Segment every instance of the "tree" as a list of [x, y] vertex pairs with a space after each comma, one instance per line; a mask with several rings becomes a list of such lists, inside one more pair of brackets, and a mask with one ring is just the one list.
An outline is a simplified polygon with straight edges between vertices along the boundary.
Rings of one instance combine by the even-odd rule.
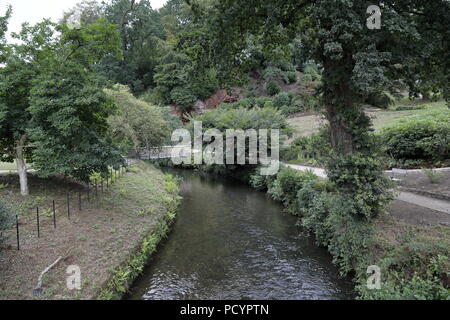
[[152, 9], [150, 2], [146, 0], [137, 1], [133, 0], [113, 0], [103, 7], [105, 17], [109, 22], [115, 24], [121, 37], [122, 43], [123, 59], [116, 59], [109, 57], [103, 61], [98, 67], [98, 71], [114, 83], [120, 83], [129, 86], [134, 94], [141, 93], [153, 85], [153, 77], [158, 55], [157, 46], [164, 38], [164, 32], [158, 12]]
[[85, 179], [94, 171], [105, 171], [107, 164], [121, 162], [119, 155], [103, 138], [107, 128], [106, 119], [112, 110], [112, 105], [102, 91], [101, 85], [93, 75], [93, 65], [99, 61], [106, 55], [120, 55], [120, 39], [113, 25], [101, 20], [95, 24], [82, 26], [79, 30], [71, 29], [64, 25], [58, 26], [47, 20], [32, 26], [24, 24], [21, 33], [12, 35], [21, 43], [9, 46], [10, 51], [4, 67], [0, 71], [0, 158], [6, 161], [16, 160], [20, 180], [22, 196], [29, 194], [26, 173], [25, 159], [31, 160], [40, 175], [63, 174]]
[[[445, 0], [434, 0], [425, 2], [405, 0], [396, 0], [384, 1], [381, 5], [383, 12], [381, 30], [374, 30], [367, 28], [368, 9], [373, 3], [369, 1], [343, 0], [324, 1], [296, 0], [281, 1], [263, 0], [219, 0], [211, 7], [204, 6], [201, 1], [188, 1], [197, 13], [198, 21], [208, 21], [209, 29], [209, 45], [204, 45], [203, 54], [196, 52], [194, 56], [201, 57], [204, 64], [214, 63], [233, 76], [242, 66], [245, 59], [242, 53], [246, 46], [244, 34], [262, 35], [265, 46], [272, 47], [279, 43], [288, 43], [300, 35], [307, 52], [311, 53], [311, 57], [323, 66], [323, 101], [331, 129], [331, 141], [334, 148], [340, 155], [361, 151], [367, 147], [365, 142], [370, 123], [363, 113], [359, 103], [368, 94], [388, 85], [392, 80], [400, 78], [404, 79], [408, 78], [406, 62], [410, 61], [423, 67], [423, 71], [416, 74], [418, 78], [432, 80], [446, 92], [448, 91], [448, 69], [435, 67], [439, 65], [444, 66], [448, 64], [448, 25], [450, 14], [450, 3]], [[433, 75], [425, 74], [432, 66]], [[280, 25], [284, 31], [279, 33]], [[425, 58], [426, 63], [419, 63]]]
[[91, 24], [96, 22], [100, 18], [104, 17], [103, 8], [99, 2], [95, 0], [83, 0], [72, 8], [64, 12], [61, 22], [65, 24], [71, 22], [78, 23]]
[[5, 35], [8, 29], [8, 22], [12, 12], [12, 7], [8, 6], [4, 16], [0, 16], [0, 63], [3, 63], [6, 57], [5, 46]]
[[169, 125], [166, 121], [162, 112], [162, 108], [156, 107], [134, 97], [126, 86], [118, 85], [111, 89], [107, 89], [106, 92], [109, 97], [113, 99], [118, 108], [115, 114], [110, 116], [108, 121], [111, 134], [115, 142], [127, 151], [132, 147], [138, 155], [139, 149], [143, 147], [147, 149], [160, 146], [170, 137]]
[[[450, 2], [446, 0], [417, 1], [411, 0], [390, 0], [380, 3], [382, 14], [381, 29], [369, 28], [373, 14], [372, 1], [356, 0], [218, 0], [212, 6], [205, 6], [202, 1], [188, 0], [196, 14], [197, 20], [208, 26], [207, 44], [197, 48], [191, 56], [202, 64], [207, 65], [212, 63], [216, 65], [221, 79], [229, 83], [239, 78], [245, 66], [246, 54], [246, 34], [260, 36], [265, 47], [270, 48], [283, 43], [287, 45], [297, 37], [301, 38], [304, 51], [323, 68], [321, 93], [325, 114], [329, 122], [330, 140], [334, 153], [327, 165], [331, 181], [351, 199], [358, 199], [358, 206], [368, 218], [378, 215], [391, 197], [388, 193], [389, 185], [381, 171], [382, 166], [376, 158], [377, 150], [371, 135], [371, 121], [363, 111], [361, 102], [369, 95], [391, 85], [393, 81], [409, 79], [411, 71], [416, 75], [412, 84], [429, 81], [441, 89], [448, 98], [449, 78], [449, 42]], [[424, 68], [419, 72], [414, 70], [410, 65]], [[196, 42], [195, 37], [186, 43]]]
[[33, 85], [32, 81], [39, 73], [44, 71], [48, 66], [49, 58], [56, 49], [56, 41], [54, 37], [53, 38], [55, 25], [47, 20], [32, 27], [25, 23], [20, 34], [13, 34], [14, 37], [23, 41], [21, 45], [13, 45], [8, 48], [10, 52], [5, 62], [6, 66], [0, 70], [0, 159], [9, 162], [16, 161], [17, 168], [20, 180], [21, 194], [25, 196], [29, 194], [25, 160], [31, 156], [31, 149], [27, 148], [28, 136], [28, 130], [30, 127], [31, 116], [28, 110], [29, 106], [29, 97], [31, 89]]

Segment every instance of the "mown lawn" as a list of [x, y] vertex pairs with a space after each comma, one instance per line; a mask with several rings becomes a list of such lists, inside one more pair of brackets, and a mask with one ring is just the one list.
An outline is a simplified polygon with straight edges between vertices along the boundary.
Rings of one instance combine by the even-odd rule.
[[16, 163], [12, 163], [0, 162], [0, 170], [16, 170], [17, 168], [15, 164]]
[[[15, 162], [11, 163], [4, 162], [0, 162], [0, 171], [3, 170], [9, 170], [13, 171], [17, 170], [17, 167]], [[28, 169], [32, 169], [32, 164], [28, 163], [27, 163], [27, 167]]]
[[[380, 130], [383, 128], [392, 126], [408, 117], [426, 115], [436, 112], [450, 112], [444, 101], [431, 103], [425, 103], [431, 106], [430, 108], [418, 110], [400, 111], [372, 110], [367, 112], [370, 117], [372, 118], [374, 127], [376, 131]], [[307, 116], [301, 116], [288, 119], [289, 124], [295, 129], [296, 133], [291, 141], [296, 138], [302, 136], [307, 136], [317, 131], [322, 125], [326, 124], [326, 121], [322, 115], [309, 115]]]

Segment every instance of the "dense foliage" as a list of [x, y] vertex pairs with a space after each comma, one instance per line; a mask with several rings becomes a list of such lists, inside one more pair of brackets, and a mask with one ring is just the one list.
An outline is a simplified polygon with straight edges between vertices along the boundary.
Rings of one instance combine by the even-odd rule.
[[160, 146], [170, 141], [170, 133], [175, 129], [182, 126], [180, 120], [176, 117], [170, 122], [170, 115], [167, 109], [162, 107], [157, 107], [138, 99], [133, 96], [128, 88], [122, 85], [117, 85], [115, 88], [106, 90], [107, 95], [112, 98], [118, 108], [114, 115], [111, 115], [108, 120], [110, 134], [117, 145], [126, 152], [133, 148], [137, 154], [142, 147], [147, 149]]
[[105, 56], [120, 56], [119, 37], [113, 26], [100, 18], [96, 23], [85, 25], [73, 30], [65, 25], [56, 25], [47, 20], [32, 26], [24, 24], [20, 33], [12, 35], [20, 42], [8, 46], [9, 53], [4, 67], [0, 69], [0, 145], [0, 158], [6, 161], [16, 160], [20, 177], [22, 194], [27, 195], [28, 191], [24, 159], [33, 162], [38, 175], [63, 174], [85, 180], [95, 171], [106, 171], [108, 166], [117, 166], [123, 162], [120, 155], [107, 140], [107, 117], [114, 110], [114, 106], [102, 91], [103, 85], [94, 72], [93, 66]]
[[436, 163], [443, 162], [450, 159], [450, 112], [432, 113], [424, 117], [420, 116], [411, 117], [391, 127], [385, 129], [379, 134], [387, 155], [395, 160], [397, 164], [407, 164], [413, 162], [417, 164], [424, 163]]

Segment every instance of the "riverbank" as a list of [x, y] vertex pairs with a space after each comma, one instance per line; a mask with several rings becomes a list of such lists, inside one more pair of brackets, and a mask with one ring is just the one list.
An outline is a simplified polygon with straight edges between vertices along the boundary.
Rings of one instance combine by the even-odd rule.
[[[450, 295], [450, 232], [448, 214], [436, 211], [399, 201], [393, 202], [385, 214], [370, 220], [356, 217], [352, 209], [352, 200], [345, 199], [331, 183], [308, 172], [302, 172], [289, 168], [283, 168], [276, 177], [266, 177], [256, 174], [250, 177], [250, 183], [259, 190], [266, 190], [276, 200], [283, 202], [288, 212], [297, 216], [299, 225], [303, 226], [315, 236], [318, 245], [327, 248], [333, 258], [333, 262], [340, 268], [341, 274], [353, 276], [360, 299], [396, 299], [403, 300], [418, 299], [425, 300], [448, 299]], [[381, 289], [373, 290], [367, 288], [368, 268], [375, 265], [381, 268]]]
[[[7, 233], [8, 239], [4, 247], [0, 252], [0, 299], [41, 299], [45, 300], [68, 299], [117, 299], [126, 291], [127, 286], [143, 268], [147, 259], [154, 251], [158, 242], [166, 234], [169, 225], [174, 218], [179, 201], [178, 182], [171, 176], [165, 175], [149, 164], [138, 162], [132, 166], [128, 172], [122, 176], [100, 197], [93, 199], [80, 212], [74, 204], [69, 221], [64, 209], [58, 210], [56, 217], [58, 228], [54, 228], [52, 217], [42, 211], [41, 218], [40, 238], [37, 237], [34, 208], [38, 205], [42, 206], [51, 199], [61, 200], [69, 190], [73, 191], [82, 190], [83, 186], [73, 182], [69, 183], [57, 178], [43, 180], [30, 176], [31, 197], [19, 198], [15, 180], [7, 177], [0, 177], [6, 187], [0, 190], [0, 196], [9, 202], [20, 216], [21, 250], [17, 251], [14, 229]], [[69, 266], [79, 266], [81, 273], [81, 290], [68, 290], [66, 282], [69, 275], [65, 272]], [[32, 295], [40, 274], [60, 257], [62, 258], [43, 278], [41, 296]]]

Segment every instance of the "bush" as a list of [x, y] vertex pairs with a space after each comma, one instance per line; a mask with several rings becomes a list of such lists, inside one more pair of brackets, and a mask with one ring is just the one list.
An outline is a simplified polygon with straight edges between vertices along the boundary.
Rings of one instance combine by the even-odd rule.
[[289, 107], [291, 104], [291, 98], [289, 94], [285, 92], [281, 92], [274, 96], [272, 103], [274, 107], [279, 108], [277, 109], [282, 109], [285, 107]]
[[289, 168], [283, 168], [278, 174], [276, 179], [269, 187], [268, 192], [275, 200], [283, 202], [291, 213], [298, 214], [291, 205], [295, 203], [298, 191], [307, 183], [314, 181], [318, 179], [312, 172], [302, 172]]
[[401, 300], [450, 300], [449, 281], [448, 283], [450, 266], [450, 247], [448, 239], [448, 232], [443, 231], [438, 237], [412, 234], [407, 237], [394, 247], [387, 251], [386, 255], [382, 259], [376, 263], [383, 271], [383, 282], [381, 290], [367, 290], [366, 286], [362, 285], [357, 288], [363, 299]]
[[178, 109], [183, 110], [187, 110], [191, 108], [197, 99], [197, 97], [192, 94], [190, 89], [188, 88], [182, 87], [178, 87], [174, 89], [173, 89], [170, 94], [171, 100], [177, 105]]
[[280, 93], [281, 89], [275, 81], [271, 81], [267, 84], [266, 89], [267, 93], [271, 96], [273, 96], [279, 93]]
[[433, 113], [426, 117], [415, 117], [409, 118], [391, 127], [383, 129], [380, 134], [382, 144], [385, 148], [385, 153], [389, 156], [397, 160], [412, 160], [417, 161], [419, 160], [436, 162], [445, 160], [450, 158], [450, 112], [445, 112], [441, 113]]
[[292, 71], [287, 73], [287, 77], [290, 84], [298, 82], [297, 81], [297, 73]]
[[313, 64], [306, 64], [304, 68], [303, 74], [306, 75], [308, 80], [303, 80], [306, 82], [315, 81], [319, 81], [321, 80], [321, 76], [318, 69], [317, 65]]
[[304, 74], [301, 79], [302, 83], [311, 82], [313, 81], [313, 77], [309, 74]]
[[376, 92], [371, 94], [367, 97], [365, 102], [370, 105], [379, 108], [387, 109], [387, 108], [395, 103], [395, 97], [393, 97], [390, 93], [384, 92]]
[[326, 127], [322, 127], [319, 132], [306, 137], [302, 137], [298, 138], [288, 147], [282, 150], [281, 157], [283, 161], [295, 161], [312, 164], [324, 163], [326, 159], [332, 152], [331, 144], [329, 139], [328, 128]]
[[319, 193], [307, 185], [298, 193], [298, 201], [306, 205], [302, 221], [302, 225], [312, 232], [315, 236], [318, 244], [327, 248], [333, 257], [333, 262], [339, 266], [341, 274], [345, 275], [354, 270], [361, 269], [360, 265], [361, 261], [367, 261], [368, 250], [372, 239], [373, 227], [366, 221], [360, 218], [355, 215], [355, 205], [352, 198], [338, 194], [325, 192]]
[[390, 190], [392, 183], [383, 175], [380, 161], [373, 157], [358, 153], [341, 156], [336, 156], [331, 158], [328, 162], [327, 170], [328, 176], [331, 182], [335, 183], [340, 194], [349, 196], [354, 202], [354, 211], [357, 216], [369, 219], [374, 218], [383, 213], [385, 207], [393, 198], [393, 194]]
[[259, 191], [267, 191], [276, 179], [276, 176], [261, 175], [260, 173], [260, 169], [257, 169], [254, 173], [250, 175], [249, 180], [249, 184], [254, 188]]
[[[271, 129], [276, 129], [280, 131], [281, 144], [284, 136], [289, 136], [293, 133], [286, 120], [286, 119], [280, 112], [273, 108], [254, 108], [250, 109], [240, 108], [224, 109], [220, 108], [205, 111], [202, 115], [198, 115], [194, 117], [189, 117], [190, 123], [188, 126], [192, 131], [194, 121], [201, 121], [202, 123], [204, 132], [210, 129], [216, 129], [224, 133], [229, 129], [242, 130], [253, 130], [266, 129], [270, 132]], [[228, 165], [223, 167], [230, 172], [239, 169], [239, 170], [246, 169], [239, 165]], [[247, 141], [246, 146], [246, 163], [248, 163], [248, 152], [249, 144]], [[225, 163], [226, 152], [223, 153]], [[270, 147], [270, 138], [269, 138], [268, 144]], [[253, 167], [248, 164], [248, 168]], [[205, 142], [205, 144], [210, 144]]]

